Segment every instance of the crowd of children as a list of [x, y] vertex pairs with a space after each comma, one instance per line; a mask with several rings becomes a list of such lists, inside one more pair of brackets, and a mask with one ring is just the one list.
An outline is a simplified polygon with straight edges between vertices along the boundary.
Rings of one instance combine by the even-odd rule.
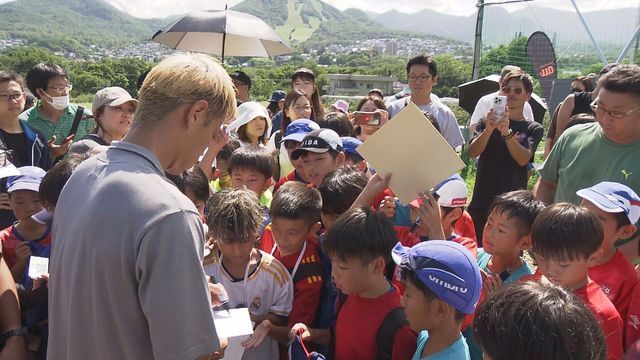
[[[419, 193], [409, 204], [402, 204], [387, 187], [394, 174], [376, 174], [356, 148], [363, 142], [356, 135], [347, 103], [335, 103], [337, 112], [324, 114], [319, 105], [314, 73], [302, 68], [293, 75], [291, 93], [277, 95], [284, 108], [277, 114], [279, 127], [272, 134], [270, 113], [258, 102], [246, 101], [238, 107], [236, 119], [224, 128], [198, 163], [182, 173], [165, 175], [195, 205], [205, 230], [203, 272], [227, 292], [229, 308], [248, 308], [255, 332], [244, 341], [244, 359], [385, 359], [619, 359], [640, 357], [640, 280], [631, 260], [616, 247], [616, 241], [635, 237], [640, 216], [640, 198], [631, 187], [615, 181], [599, 181], [577, 191], [581, 205], [562, 203], [546, 205], [526, 189], [504, 192], [487, 204], [486, 222], [477, 224], [467, 211], [469, 190], [458, 173]], [[51, 257], [52, 221], [59, 196], [69, 176], [88, 155], [70, 155], [47, 171], [35, 166], [21, 166], [5, 181], [9, 205], [17, 221], [0, 232], [2, 258], [19, 288], [24, 322], [31, 333], [27, 347], [42, 358], [47, 344], [47, 273], [32, 276], [31, 260]], [[523, 164], [531, 156], [522, 154]]]

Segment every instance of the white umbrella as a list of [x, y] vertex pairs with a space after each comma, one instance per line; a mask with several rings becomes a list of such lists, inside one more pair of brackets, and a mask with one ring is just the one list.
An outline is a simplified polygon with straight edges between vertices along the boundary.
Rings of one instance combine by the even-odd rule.
[[226, 56], [273, 57], [279, 55], [291, 53], [292, 49], [284, 41], [271, 27], [258, 17], [248, 14], [231, 10], [210, 10], [208, 11], [195, 11], [161, 29], [153, 35], [152, 40], [178, 50], [182, 50], [220, 55], [222, 59]]

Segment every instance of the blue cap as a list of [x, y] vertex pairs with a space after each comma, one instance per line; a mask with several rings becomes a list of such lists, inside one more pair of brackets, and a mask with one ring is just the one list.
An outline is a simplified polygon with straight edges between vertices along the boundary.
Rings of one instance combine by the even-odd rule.
[[414, 271], [418, 277], [438, 298], [465, 314], [473, 313], [482, 289], [482, 281], [479, 268], [472, 254], [463, 246], [453, 241], [437, 240], [430, 240], [411, 247], [406, 247], [398, 243], [392, 251], [392, 257], [395, 263], [402, 268]]
[[601, 182], [589, 188], [578, 190], [576, 194], [592, 203], [600, 209], [608, 213], [625, 213], [631, 224], [636, 224], [640, 218], [640, 198], [632, 189], [625, 185], [614, 182]]
[[302, 142], [305, 136], [312, 131], [320, 129], [320, 127], [315, 121], [307, 119], [299, 119], [295, 120], [288, 125], [285, 131], [285, 135], [280, 142], [290, 140], [298, 142]]
[[357, 152], [356, 148], [362, 144], [363, 142], [356, 138], [352, 137], [341, 137], [341, 138], [343, 145], [343, 150], [347, 153], [354, 155], [360, 158], [361, 159], [365, 159]]
[[272, 93], [271, 97], [270, 102], [278, 102], [285, 99], [286, 95], [286, 94], [284, 91], [280, 90], [276, 90]]
[[39, 191], [40, 184], [42, 180], [46, 173], [43, 169], [33, 166], [25, 166], [17, 169], [20, 173], [20, 175], [12, 176], [8, 177], [7, 182], [7, 192], [10, 193], [14, 191], [21, 190], [29, 190], [37, 192]]

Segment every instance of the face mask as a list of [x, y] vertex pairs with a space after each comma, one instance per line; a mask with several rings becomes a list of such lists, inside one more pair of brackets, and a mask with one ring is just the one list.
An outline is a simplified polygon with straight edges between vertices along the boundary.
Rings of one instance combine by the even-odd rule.
[[69, 104], [69, 95], [64, 95], [66, 96], [51, 97], [50, 95], [51, 101], [45, 99], [51, 106], [57, 110], [64, 110]]
[[219, 177], [219, 184], [222, 189], [227, 189], [231, 187], [231, 177], [229, 173], [225, 171], [223, 173], [222, 171]]

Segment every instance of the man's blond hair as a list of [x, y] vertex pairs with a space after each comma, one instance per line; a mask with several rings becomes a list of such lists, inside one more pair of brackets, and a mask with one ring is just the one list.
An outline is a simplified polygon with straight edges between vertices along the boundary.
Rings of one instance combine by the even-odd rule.
[[232, 81], [223, 67], [212, 58], [206, 55], [190, 53], [182, 53], [173, 55], [163, 60], [149, 72], [139, 92], [139, 102], [135, 118], [134, 124], [150, 124], [164, 118], [169, 113], [181, 106], [187, 104], [192, 104], [200, 100], [208, 101], [209, 106], [206, 125], [214, 120], [223, 121], [233, 116], [236, 110], [236, 101]]

